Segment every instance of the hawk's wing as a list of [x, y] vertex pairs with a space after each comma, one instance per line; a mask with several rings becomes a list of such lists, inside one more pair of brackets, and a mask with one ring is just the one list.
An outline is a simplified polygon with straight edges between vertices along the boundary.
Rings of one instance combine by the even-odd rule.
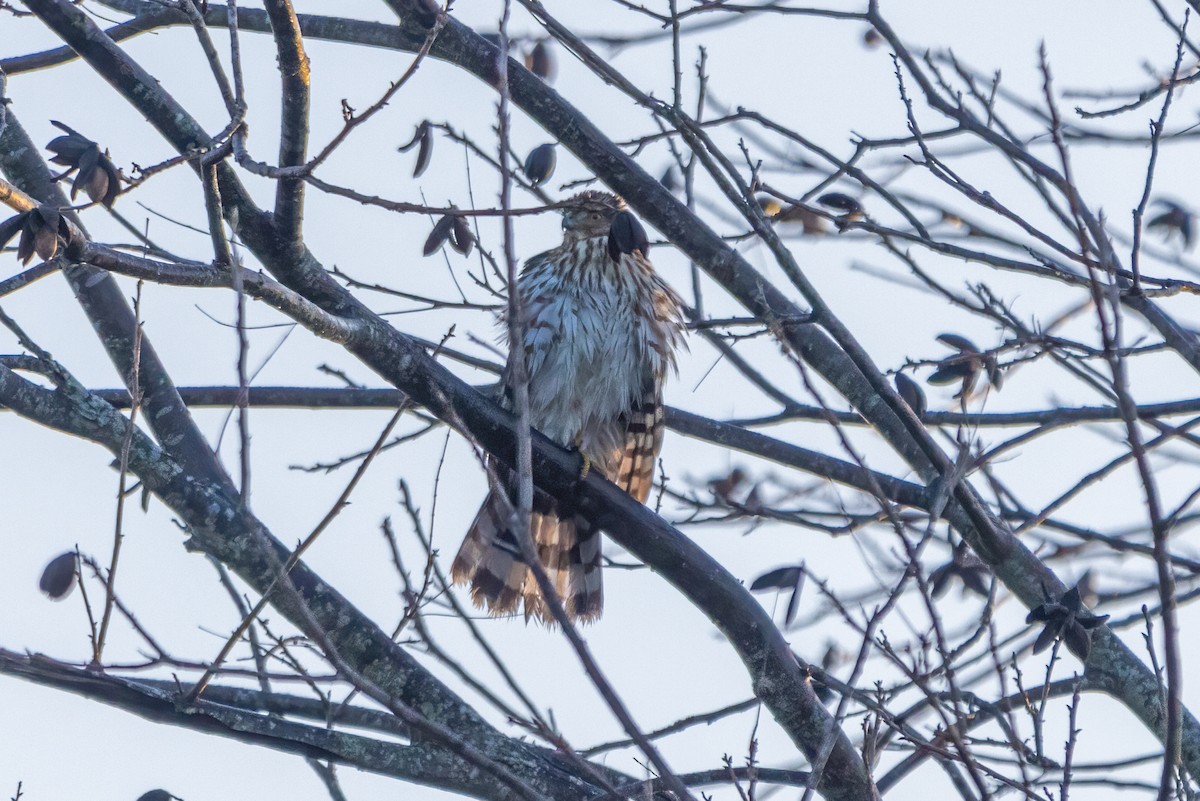
[[683, 302], [672, 289], [655, 276], [643, 254], [634, 253], [623, 258], [644, 262], [646, 274], [650, 276], [654, 288], [652, 308], [648, 315], [654, 322], [645, 345], [649, 357], [644, 363], [638, 395], [630, 411], [622, 416], [620, 422], [624, 429], [624, 441], [611, 462], [616, 467], [608, 478], [640, 502], [645, 503], [652, 487], [655, 464], [662, 445], [665, 420], [663, 389], [666, 373], [675, 366], [674, 351], [683, 344], [681, 340]]
[[632, 409], [620, 418], [624, 428], [624, 443], [615, 455], [612, 463], [616, 466], [609, 477], [616, 485], [642, 503], [646, 501], [652, 486], [655, 463], [663, 441], [664, 409], [662, 402], [662, 379], [653, 369], [646, 369], [643, 374], [639, 396]]
[[[559, 333], [561, 313], [559, 306], [565, 302], [556, 284], [560, 281], [554, 264], [562, 258], [560, 251], [552, 250], [531, 257], [523, 266], [517, 289], [521, 295], [521, 301], [526, 317], [521, 351], [525, 357], [527, 379], [533, 381], [545, 364], [546, 358]], [[505, 389], [505, 402], [511, 409], [511, 363], [502, 370], [501, 381]], [[503, 328], [503, 336], [509, 347], [510, 359], [519, 350], [508, 340], [507, 309], [503, 309], [499, 318]]]

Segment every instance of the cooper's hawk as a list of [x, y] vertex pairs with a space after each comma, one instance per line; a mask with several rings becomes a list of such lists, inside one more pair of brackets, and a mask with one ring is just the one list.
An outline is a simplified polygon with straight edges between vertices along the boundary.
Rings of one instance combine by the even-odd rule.
[[[562, 446], [577, 447], [590, 465], [641, 502], [647, 499], [663, 431], [662, 388], [667, 370], [675, 366], [674, 350], [680, 342], [682, 329], [681, 299], [654, 271], [648, 259], [644, 232], [619, 197], [589, 190], [567, 201], [563, 219], [564, 239], [561, 245], [526, 262], [516, 286], [525, 318], [523, 352], [528, 380], [530, 421], [532, 426]], [[510, 505], [492, 492], [481, 507], [451, 567], [454, 583], [470, 583], [473, 602], [495, 615], [514, 613], [523, 602], [525, 616], [554, 620], [522, 555], [510, 524]], [[541, 562], [571, 618], [584, 621], [596, 619], [602, 611], [601, 535], [564, 500], [535, 491], [529, 527]]]

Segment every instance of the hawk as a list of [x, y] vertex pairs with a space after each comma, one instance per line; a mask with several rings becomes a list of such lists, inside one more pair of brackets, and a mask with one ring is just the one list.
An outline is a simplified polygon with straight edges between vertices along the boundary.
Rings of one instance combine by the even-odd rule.
[[[664, 430], [662, 391], [667, 370], [675, 368], [675, 352], [683, 331], [682, 300], [656, 273], [647, 257], [646, 234], [620, 198], [604, 192], [585, 191], [563, 204], [563, 244], [526, 261], [515, 287], [525, 319], [521, 348], [510, 347], [510, 359], [525, 358], [531, 425], [561, 446], [577, 448], [584, 458], [585, 474], [589, 465], [642, 503], [648, 496]], [[525, 617], [552, 623], [553, 617], [526, 562], [510, 525], [510, 504], [497, 497], [494, 488], [482, 505], [450, 570], [454, 583], [469, 584], [474, 603], [494, 615], [513, 614], [523, 604]], [[571, 619], [585, 622], [597, 619], [602, 611], [601, 534], [566, 501], [535, 490], [529, 527], [539, 558]]]

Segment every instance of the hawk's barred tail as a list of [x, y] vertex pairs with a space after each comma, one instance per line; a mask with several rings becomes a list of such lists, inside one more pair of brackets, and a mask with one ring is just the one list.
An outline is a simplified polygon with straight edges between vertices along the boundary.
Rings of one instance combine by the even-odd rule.
[[[494, 615], [514, 614], [524, 601], [525, 620], [535, 617], [546, 623], [554, 623], [554, 618], [540, 591], [535, 578], [522, 558], [503, 505], [490, 493], [477, 515], [452, 565], [451, 576], [454, 583], [470, 583], [473, 602]], [[560, 520], [553, 505], [543, 496], [534, 499], [537, 510], [531, 514], [530, 529], [540, 561], [570, 618], [583, 623], [598, 618], [602, 610], [601, 539], [584, 518], [575, 515]]]
[[655, 382], [651, 381], [648, 390], [643, 391], [643, 396], [623, 418], [625, 426], [625, 440], [616, 457], [616, 468], [609, 477], [616, 485], [642, 503], [646, 502], [653, 484], [653, 476], [657, 457], [661, 449], [665, 420], [665, 412], [659, 389]]

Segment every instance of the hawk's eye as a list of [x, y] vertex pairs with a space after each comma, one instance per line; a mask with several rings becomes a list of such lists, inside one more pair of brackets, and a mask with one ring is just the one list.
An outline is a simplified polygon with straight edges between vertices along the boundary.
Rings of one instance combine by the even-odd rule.
[[601, 217], [600, 213], [596, 212], [590, 212], [589, 217], [594, 221], [600, 221]]

